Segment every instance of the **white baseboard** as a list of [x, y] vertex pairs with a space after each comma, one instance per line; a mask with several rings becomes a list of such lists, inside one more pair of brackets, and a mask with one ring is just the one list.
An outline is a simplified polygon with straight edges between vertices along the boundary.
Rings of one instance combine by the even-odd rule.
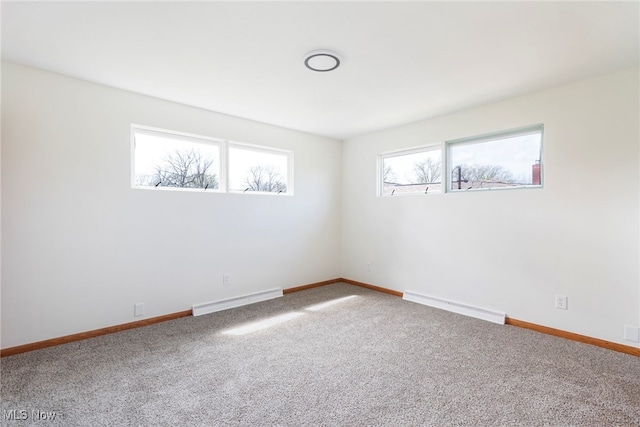
[[211, 313], [238, 307], [283, 296], [283, 292], [281, 288], [278, 288], [240, 296], [222, 300], [192, 305], [192, 310], [193, 316], [197, 316]]
[[407, 291], [405, 291], [403, 295], [403, 299], [409, 301], [452, 312], [480, 319], [499, 324], [505, 324], [506, 313], [503, 313], [452, 301]]

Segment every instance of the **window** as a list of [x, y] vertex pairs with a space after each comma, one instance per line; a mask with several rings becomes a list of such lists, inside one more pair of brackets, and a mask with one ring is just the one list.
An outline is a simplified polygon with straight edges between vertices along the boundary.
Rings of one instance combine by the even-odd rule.
[[293, 194], [293, 153], [288, 151], [175, 132], [132, 125], [132, 187], [137, 188], [164, 189], [176, 189], [189, 191], [234, 192], [266, 194]]
[[472, 190], [532, 187], [540, 187], [542, 183], [542, 150], [543, 128], [542, 124], [530, 127], [471, 138], [447, 142], [448, 169], [447, 174], [447, 190], [452, 192]]
[[235, 192], [262, 192], [282, 194], [292, 194], [291, 174], [292, 153], [288, 151], [282, 151], [269, 148], [236, 143], [229, 143], [229, 190]]
[[379, 161], [379, 195], [386, 196], [391, 196], [411, 194], [425, 194], [441, 192], [442, 170], [441, 148], [435, 147], [425, 147], [416, 149], [400, 151], [381, 155]]
[[134, 187], [166, 187], [186, 189], [219, 190], [221, 186], [221, 141], [171, 132], [153, 130], [139, 127], [133, 127], [134, 167]]

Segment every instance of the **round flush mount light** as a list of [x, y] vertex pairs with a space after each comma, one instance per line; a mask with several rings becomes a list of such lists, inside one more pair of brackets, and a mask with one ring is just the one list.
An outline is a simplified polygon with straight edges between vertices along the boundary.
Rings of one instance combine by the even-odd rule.
[[337, 53], [327, 50], [316, 50], [305, 55], [304, 63], [307, 68], [313, 71], [322, 72], [328, 72], [336, 69], [341, 65], [341, 61]]

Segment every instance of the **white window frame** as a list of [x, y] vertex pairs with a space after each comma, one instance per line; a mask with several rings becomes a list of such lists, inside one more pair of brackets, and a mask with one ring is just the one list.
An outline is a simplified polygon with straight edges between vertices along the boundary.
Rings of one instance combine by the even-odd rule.
[[[130, 168], [131, 188], [138, 190], [163, 191], [194, 192], [246, 194], [292, 196], [294, 195], [294, 151], [218, 138], [148, 126], [136, 124], [131, 124], [130, 136], [131, 140], [130, 153], [131, 166]], [[136, 134], [142, 134], [202, 144], [215, 145], [219, 150], [219, 165], [218, 188], [214, 189], [149, 186], [136, 185], [135, 154], [135, 140]], [[271, 154], [284, 155], [287, 160], [286, 176], [287, 190], [281, 193], [262, 191], [231, 191], [228, 186], [229, 180], [229, 147], [235, 147]]]
[[228, 193], [239, 194], [267, 195], [294, 196], [293, 174], [294, 168], [293, 170], [294, 155], [293, 151], [289, 150], [275, 148], [236, 141], [229, 141], [226, 145], [225, 156], [227, 166], [226, 171], [226, 182], [229, 182], [228, 178], [230, 169], [231, 169], [229, 152], [231, 148], [236, 147], [240, 149], [246, 149], [252, 151], [268, 154], [283, 155], [287, 160], [287, 165], [285, 175], [287, 190], [279, 193], [264, 191], [240, 190], [235, 190], [227, 189]]
[[[457, 193], [491, 191], [498, 191], [520, 189], [536, 189], [543, 188], [544, 183], [544, 179], [543, 175], [544, 171], [543, 150], [544, 144], [544, 124], [537, 124], [528, 126], [484, 134], [482, 135], [451, 140], [445, 142], [446, 176], [446, 184], [445, 191], [448, 193]], [[453, 177], [451, 149], [457, 145], [469, 145], [478, 144], [490, 141], [528, 135], [539, 134], [541, 139], [540, 144], [540, 184], [531, 184], [517, 185], [502, 187], [474, 188], [461, 190], [453, 189]]]
[[[139, 189], [159, 191], [176, 191], [197, 192], [224, 193], [226, 188], [226, 163], [224, 160], [224, 140], [201, 135], [163, 129], [140, 125], [132, 124], [131, 127], [131, 185], [133, 189]], [[173, 139], [180, 141], [216, 146], [219, 150], [219, 163], [218, 188], [214, 189], [171, 187], [164, 187], [160, 186], [156, 187], [136, 185], [135, 154], [135, 140], [136, 134], [142, 134], [152, 136], [159, 136], [168, 139]]]
[[379, 197], [397, 197], [416, 196], [440, 194], [444, 194], [444, 187], [445, 183], [441, 182], [440, 190], [427, 191], [427, 193], [417, 192], [390, 194], [384, 194], [384, 160], [389, 158], [440, 150], [441, 174], [444, 173], [444, 143], [437, 143], [432, 144], [391, 151], [380, 153], [377, 157], [377, 178], [376, 195]]

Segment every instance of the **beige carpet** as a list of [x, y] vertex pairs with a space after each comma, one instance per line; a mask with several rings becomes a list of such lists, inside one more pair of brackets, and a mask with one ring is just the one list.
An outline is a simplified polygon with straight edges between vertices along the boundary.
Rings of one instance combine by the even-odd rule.
[[[6, 358], [1, 361], [1, 388], [3, 425], [108, 426], [363, 426], [495, 426], [533, 425], [566, 426], [640, 426], [640, 358], [513, 327], [497, 325], [407, 302], [395, 297], [341, 283], [287, 295], [279, 299], [195, 318], [191, 317]], [[38, 421], [34, 416], [55, 413], [54, 420]], [[6, 420], [25, 415], [27, 420]]]

